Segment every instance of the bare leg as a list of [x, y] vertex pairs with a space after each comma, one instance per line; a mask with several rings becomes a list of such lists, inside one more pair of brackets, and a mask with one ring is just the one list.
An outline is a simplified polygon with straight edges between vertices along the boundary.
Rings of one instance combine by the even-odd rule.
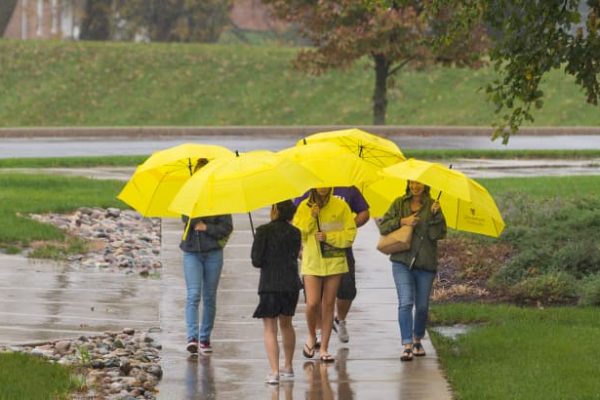
[[277, 340], [277, 318], [263, 318], [264, 334], [264, 343], [272, 374], [279, 374], [279, 348]]
[[304, 286], [306, 297], [306, 319], [309, 336], [306, 343], [309, 347], [313, 348], [315, 343], [316, 329], [318, 310], [321, 303], [321, 292], [324, 279], [323, 277], [304, 275]]
[[336, 296], [339, 286], [341, 278], [341, 274], [323, 277], [323, 295], [321, 307], [322, 321], [322, 333], [321, 354], [325, 354], [328, 353], [328, 346], [331, 334], [333, 323], [333, 316], [335, 305]]
[[[317, 310], [317, 321], [316, 328], [317, 330], [321, 330], [322, 328], [322, 318], [321, 307], [318, 307]], [[321, 289], [321, 298], [322, 300], [323, 292], [323, 286]]]
[[316, 329], [320, 330], [321, 328], [322, 330], [322, 318], [321, 307], [318, 307], [317, 310], [316, 315], [317, 313], [316, 320]]
[[284, 353], [284, 369], [288, 370], [288, 371], [292, 369], [292, 364], [296, 339], [295, 331], [292, 324], [292, 316], [279, 316], [279, 324], [281, 329], [283, 349]]
[[350, 309], [353, 300], [339, 299], [339, 297], [336, 301], [337, 309], [337, 313], [336, 315], [338, 320], [346, 320], [346, 318]]

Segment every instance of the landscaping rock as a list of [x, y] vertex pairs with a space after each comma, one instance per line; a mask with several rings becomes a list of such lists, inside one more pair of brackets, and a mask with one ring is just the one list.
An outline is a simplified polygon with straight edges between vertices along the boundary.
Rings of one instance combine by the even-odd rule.
[[[129, 398], [135, 398], [156, 399], [156, 386], [164, 374], [159, 364], [160, 359], [158, 350], [145, 340], [146, 334], [139, 333], [132, 335], [124, 333], [108, 332], [100, 336], [92, 337], [83, 336], [73, 340], [63, 340], [36, 346], [0, 346], [0, 352], [19, 352], [40, 356], [51, 362], [74, 366], [83, 373], [88, 392], [75, 394], [73, 398], [99, 398], [110, 400]], [[120, 347], [119, 342], [133, 350], [129, 351]]]
[[160, 219], [146, 219], [136, 212], [128, 210], [123, 211], [115, 208], [109, 208], [105, 210], [100, 208], [81, 208], [71, 214], [31, 214], [30, 218], [43, 223], [48, 223], [88, 241], [89, 253], [69, 256], [67, 260], [72, 267], [86, 269], [92, 269], [129, 274], [136, 273], [145, 277], [152, 276], [159, 272], [162, 266], [160, 260]]

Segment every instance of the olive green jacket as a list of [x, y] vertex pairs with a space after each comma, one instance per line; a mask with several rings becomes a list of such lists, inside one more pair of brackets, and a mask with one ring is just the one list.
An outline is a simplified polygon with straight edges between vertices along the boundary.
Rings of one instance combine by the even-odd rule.
[[[410, 249], [406, 251], [394, 253], [390, 257], [391, 262], [399, 262], [409, 266], [416, 254], [416, 258], [412, 268], [432, 271], [436, 271], [438, 263], [437, 258], [437, 241], [445, 237], [447, 229], [445, 219], [441, 210], [435, 214], [431, 214], [431, 206], [434, 200], [428, 197], [424, 201], [423, 206], [419, 212], [420, 221], [415, 227]], [[379, 223], [380, 234], [385, 235], [399, 228], [400, 226], [400, 219], [411, 215], [410, 204], [412, 193], [398, 198], [394, 201]]]

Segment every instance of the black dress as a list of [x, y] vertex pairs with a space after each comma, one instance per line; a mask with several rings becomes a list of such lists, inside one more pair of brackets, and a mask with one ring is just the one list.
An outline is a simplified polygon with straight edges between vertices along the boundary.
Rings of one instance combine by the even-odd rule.
[[257, 228], [251, 252], [252, 264], [261, 270], [258, 290], [260, 301], [253, 315], [254, 318], [274, 318], [280, 315], [293, 316], [297, 305], [300, 290], [302, 286], [298, 271], [298, 259], [301, 243], [301, 235], [298, 229], [286, 221], [276, 220]]

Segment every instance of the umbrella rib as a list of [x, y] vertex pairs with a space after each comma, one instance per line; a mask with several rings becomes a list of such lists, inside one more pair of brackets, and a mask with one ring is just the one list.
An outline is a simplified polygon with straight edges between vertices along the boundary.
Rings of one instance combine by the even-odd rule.
[[158, 183], [155, 187], [153, 191], [152, 190], [152, 195], [150, 196], [150, 200], [145, 210], [145, 214], [147, 214], [149, 209], [158, 190], [158, 189], [165, 178], [166, 179], [171, 173], [172, 175], [173, 171], [169, 172], [168, 172], [162, 175]]

